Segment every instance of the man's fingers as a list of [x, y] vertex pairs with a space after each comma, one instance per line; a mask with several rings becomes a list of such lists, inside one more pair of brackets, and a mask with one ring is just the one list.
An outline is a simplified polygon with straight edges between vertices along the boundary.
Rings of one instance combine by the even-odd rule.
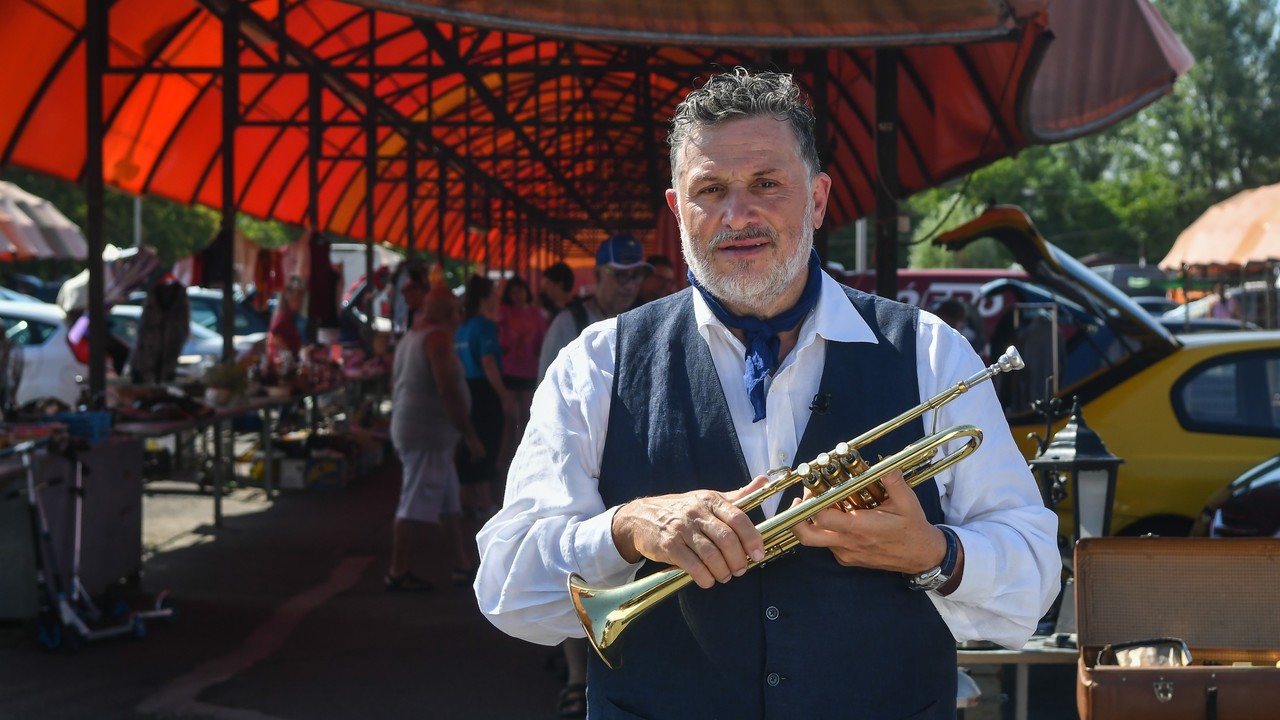
[[[690, 548], [695, 552], [701, 563], [716, 582], [727, 582], [733, 575], [730, 565], [734, 562], [731, 556], [735, 554], [731, 546], [738, 546], [737, 556], [742, 557], [740, 547], [736, 541], [736, 537], [726, 529], [722, 531], [711, 529], [713, 537], [701, 532], [695, 533], [688, 541]], [[738, 564], [744, 565], [746, 560], [737, 560]]]
[[764, 559], [764, 544], [759, 532], [750, 517], [732, 504], [726, 503], [713, 508], [716, 519], [722, 523], [723, 532], [716, 539], [718, 545], [729, 561], [731, 571], [737, 576], [745, 569], [748, 556], [753, 561], [758, 562]]
[[671, 563], [688, 573], [693, 582], [703, 589], [708, 589], [714, 586], [717, 581], [711, 571], [701, 561], [697, 553], [690, 546], [686, 545], [681, 548], [672, 550]]
[[757, 475], [752, 481], [742, 488], [724, 493], [724, 497], [731, 503], [735, 503], [750, 494], [764, 487], [768, 482], [768, 476], [764, 475]]

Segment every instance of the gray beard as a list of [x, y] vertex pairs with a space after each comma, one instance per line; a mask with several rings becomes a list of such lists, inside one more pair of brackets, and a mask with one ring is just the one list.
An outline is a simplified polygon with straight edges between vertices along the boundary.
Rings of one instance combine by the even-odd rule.
[[[734, 272], [719, 274], [714, 270], [711, 259], [713, 249], [725, 241], [747, 238], [768, 238], [777, 246], [777, 234], [773, 230], [748, 228], [741, 232], [725, 232], [715, 236], [704, 253], [697, 252], [693, 241], [685, 227], [681, 226], [682, 253], [687, 264], [702, 287], [725, 306], [762, 310], [771, 307], [788, 289], [791, 282], [799, 274], [807, 271], [807, 266], [813, 243], [812, 206], [811, 201], [806, 208], [801, 239], [792, 255], [771, 267], [766, 275], [756, 278]], [[749, 260], [734, 265], [733, 271], [743, 270], [751, 265]]]

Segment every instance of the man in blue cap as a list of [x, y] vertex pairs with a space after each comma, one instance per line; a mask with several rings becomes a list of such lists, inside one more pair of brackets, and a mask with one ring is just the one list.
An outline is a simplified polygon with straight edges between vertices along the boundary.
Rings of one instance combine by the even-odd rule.
[[642, 243], [627, 233], [619, 233], [610, 237], [601, 244], [597, 252], [595, 273], [596, 287], [593, 295], [571, 303], [552, 320], [542, 345], [539, 364], [539, 380], [562, 348], [579, 335], [587, 325], [613, 317], [630, 308], [634, 303], [642, 280], [653, 272], [653, 267], [646, 262]]

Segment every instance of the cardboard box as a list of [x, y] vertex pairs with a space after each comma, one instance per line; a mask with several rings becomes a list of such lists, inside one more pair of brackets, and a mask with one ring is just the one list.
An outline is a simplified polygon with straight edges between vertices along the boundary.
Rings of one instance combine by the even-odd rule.
[[350, 480], [350, 464], [342, 453], [335, 451], [322, 449], [314, 451], [306, 469], [306, 481], [308, 486], [321, 489], [338, 489], [345, 488]]
[[299, 458], [288, 458], [278, 461], [277, 487], [281, 489], [305, 489], [311, 485], [308, 470], [308, 460]]

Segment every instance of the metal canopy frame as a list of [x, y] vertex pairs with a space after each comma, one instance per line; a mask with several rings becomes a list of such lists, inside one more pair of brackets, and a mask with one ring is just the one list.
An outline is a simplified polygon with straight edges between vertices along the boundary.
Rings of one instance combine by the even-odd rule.
[[[0, 89], [21, 108], [0, 113], [0, 165], [13, 164], [84, 182], [89, 204], [91, 355], [102, 358], [101, 311], [102, 192], [106, 186], [220, 208], [225, 239], [240, 212], [341, 235], [527, 272], [560, 259], [586, 265], [601, 238], [624, 229], [644, 239], [673, 230], [662, 194], [670, 177], [664, 137], [671, 112], [700, 76], [739, 65], [790, 70], [818, 105], [820, 154], [833, 181], [826, 227], [838, 227], [875, 212], [881, 287], [892, 290], [896, 264], [896, 209], [899, 199], [1047, 139], [1062, 140], [1115, 123], [1161, 95], [1190, 64], [1190, 57], [1144, 0], [1083, 0], [1053, 7], [1070, 21], [1108, 11], [1112, 26], [1141, 29], [1143, 72], [1103, 97], [1070, 95], [1070, 72], [1051, 73], [1056, 84], [1042, 89], [1033, 83], [1053, 39], [1046, 3], [1024, 2], [1025, 15], [1003, 13], [970, 45], [944, 33], [922, 46], [816, 47], [809, 37], [783, 47], [683, 46], [537, 36], [520, 30], [456, 25], [440, 19], [330, 0], [0, 0], [12, 31], [0, 30], [9, 53], [28, 52], [35, 72], [0, 78]], [[92, 391], [104, 388], [104, 365], [97, 361], [89, 372]], [[1111, 48], [1094, 27], [1078, 46]], [[1034, 107], [1037, 98], [1071, 97], [1073, 105]], [[959, 92], [962, 104], [938, 97]]]

